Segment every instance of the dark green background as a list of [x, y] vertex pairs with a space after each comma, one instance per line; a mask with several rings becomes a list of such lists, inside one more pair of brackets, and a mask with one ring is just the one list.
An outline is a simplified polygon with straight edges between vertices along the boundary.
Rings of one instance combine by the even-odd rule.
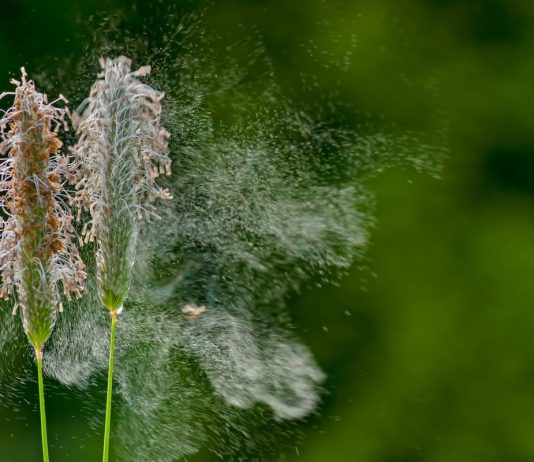
[[[377, 194], [377, 221], [366, 271], [355, 269], [336, 287], [317, 288], [292, 299], [290, 305], [298, 334], [304, 338], [329, 376], [322, 412], [304, 425], [304, 443], [286, 455], [290, 461], [432, 462], [534, 461], [534, 311], [532, 307], [534, 256], [534, 3], [526, 1], [367, 0], [363, 1], [274, 0], [270, 1], [233, 0], [213, 2], [207, 12], [208, 23], [218, 32], [239, 39], [255, 29], [265, 45], [280, 82], [298, 94], [301, 72], [316, 75], [323, 90], [335, 85], [342, 100], [358, 110], [387, 116], [408, 124], [424, 126], [428, 114], [426, 97], [420, 82], [436, 82], [439, 104], [450, 122], [449, 156], [440, 180], [407, 171], [389, 171], [372, 182]], [[37, 68], [41, 56], [62, 56], [75, 52], [71, 38], [90, 15], [130, 3], [115, 1], [60, 1], [0, 0], [0, 79], [4, 90], [21, 65]], [[75, 416], [76, 404], [61, 396], [50, 399], [49, 418], [53, 460], [83, 462], [100, 458], [100, 439], [91, 435], [86, 420]], [[31, 405], [20, 402], [21, 412], [0, 414], [0, 461], [38, 461], [40, 456], [36, 394], [29, 389], [26, 396]], [[339, 65], [355, 37], [350, 66]], [[209, 456], [201, 455], [194, 460], [209, 460]]]

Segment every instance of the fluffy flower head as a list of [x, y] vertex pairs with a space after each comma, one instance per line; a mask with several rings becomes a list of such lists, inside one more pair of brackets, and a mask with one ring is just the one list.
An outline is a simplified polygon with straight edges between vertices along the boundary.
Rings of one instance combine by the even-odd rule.
[[167, 199], [171, 197], [167, 191], [158, 187], [154, 180], [162, 173], [170, 174], [170, 160], [168, 156], [168, 132], [160, 126], [161, 104], [164, 94], [139, 80], [150, 73], [150, 66], [142, 67], [136, 71], [131, 71], [131, 60], [122, 56], [115, 59], [100, 59], [102, 70], [91, 89], [90, 94], [77, 111], [74, 118], [79, 138], [78, 144], [71, 149], [76, 161], [72, 177], [77, 192], [75, 201], [80, 211], [84, 209], [90, 213], [90, 220], [83, 230], [84, 242], [96, 241], [98, 280], [102, 302], [112, 313], [121, 307], [128, 292], [131, 269], [134, 261], [135, 243], [139, 221], [156, 214], [153, 203], [156, 198]]
[[33, 81], [28, 81], [23, 67], [21, 81], [11, 80], [16, 87], [14, 92], [1, 93], [0, 98], [10, 95], [14, 96], [14, 102], [0, 120], [0, 153], [8, 156], [0, 163], [0, 205], [4, 218], [0, 222], [0, 272], [2, 279], [0, 286], [0, 297], [6, 299], [13, 295], [21, 306], [25, 331], [34, 347], [42, 347], [52, 330], [57, 310], [61, 308], [59, 285], [68, 299], [73, 295], [79, 297], [84, 287], [85, 274], [84, 265], [77, 250], [72, 218], [67, 204], [69, 197], [64, 187], [68, 166], [68, 159], [60, 154], [62, 144], [56, 133], [61, 128], [67, 129], [67, 110], [53, 106], [58, 101], [67, 102], [62, 95], [56, 101], [49, 103], [46, 95], [36, 91]]

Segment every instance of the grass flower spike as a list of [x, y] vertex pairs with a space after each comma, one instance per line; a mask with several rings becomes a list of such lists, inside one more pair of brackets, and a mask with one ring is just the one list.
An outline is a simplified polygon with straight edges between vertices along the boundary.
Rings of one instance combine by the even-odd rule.
[[123, 56], [114, 59], [100, 59], [102, 70], [91, 89], [89, 97], [82, 103], [74, 119], [80, 141], [72, 150], [76, 160], [73, 178], [77, 192], [75, 198], [80, 210], [85, 209], [90, 213], [90, 220], [85, 226], [82, 233], [84, 242], [96, 241], [97, 251], [97, 280], [102, 303], [109, 310], [111, 317], [110, 353], [103, 460], [108, 461], [114, 348], [117, 317], [128, 294], [132, 267], [134, 263], [136, 239], [140, 222], [155, 214], [153, 203], [156, 199], [170, 199], [169, 193], [156, 185], [154, 180], [161, 174], [170, 174], [170, 160], [168, 156], [168, 132], [160, 126], [161, 104], [164, 94], [141, 82], [139, 78], [147, 76], [150, 72], [150, 66], [145, 66], [132, 73], [130, 59]]
[[97, 248], [98, 283], [102, 302], [111, 313], [121, 308], [127, 296], [132, 265], [134, 261], [135, 241], [139, 221], [155, 213], [153, 203], [156, 198], [171, 198], [166, 190], [158, 188], [153, 180], [162, 173], [170, 174], [170, 162], [167, 143], [168, 133], [160, 125], [161, 103], [164, 94], [141, 82], [139, 78], [149, 74], [151, 67], [145, 66], [131, 73], [131, 61], [125, 57], [114, 59], [101, 59], [102, 72], [93, 86], [89, 96], [80, 107], [75, 117], [80, 142], [71, 150], [78, 161], [73, 171], [77, 191], [76, 199], [80, 207], [88, 210], [92, 219], [83, 229], [84, 242], [96, 240]]
[[68, 300], [73, 295], [79, 297], [84, 287], [85, 275], [84, 265], [77, 250], [72, 218], [67, 205], [69, 197], [63, 186], [68, 171], [68, 159], [60, 154], [62, 144], [55, 132], [62, 127], [67, 128], [67, 110], [53, 106], [58, 101], [67, 102], [62, 96], [56, 101], [49, 103], [45, 95], [36, 91], [34, 83], [28, 80], [23, 67], [21, 81], [11, 80], [16, 87], [14, 92], [1, 93], [0, 98], [14, 95], [14, 105], [5, 112], [0, 120], [0, 153], [7, 156], [0, 165], [0, 204], [5, 218], [1, 219], [0, 254], [0, 271], [2, 278], [0, 297], [6, 299], [13, 297], [15, 303], [14, 314], [20, 306], [24, 330], [35, 351], [38, 365], [44, 460], [48, 460], [44, 414], [44, 399], [42, 391], [42, 358], [43, 346], [52, 333], [57, 312], [61, 310], [61, 289]]

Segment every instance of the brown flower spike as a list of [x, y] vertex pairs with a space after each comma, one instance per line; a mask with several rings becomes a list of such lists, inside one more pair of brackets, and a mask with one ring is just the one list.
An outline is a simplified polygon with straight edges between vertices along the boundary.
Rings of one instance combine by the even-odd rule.
[[86, 276], [84, 266], [77, 249], [71, 214], [67, 205], [69, 197], [63, 186], [64, 179], [67, 175], [68, 159], [60, 154], [62, 144], [55, 133], [62, 127], [67, 130], [66, 118], [68, 110], [55, 107], [57, 101], [67, 102], [63, 96], [49, 104], [47, 96], [36, 91], [33, 81], [28, 81], [23, 67], [21, 81], [11, 80], [16, 87], [14, 92], [1, 93], [0, 98], [10, 95], [14, 95], [14, 105], [5, 112], [0, 120], [0, 153], [8, 156], [0, 164], [0, 205], [3, 217], [0, 222], [0, 272], [2, 279], [0, 286], [0, 297], [7, 299], [12, 295], [15, 299], [15, 309], [21, 306], [24, 329], [33, 347], [40, 351], [52, 332], [57, 311], [61, 309], [60, 284], [67, 299], [81, 296]]

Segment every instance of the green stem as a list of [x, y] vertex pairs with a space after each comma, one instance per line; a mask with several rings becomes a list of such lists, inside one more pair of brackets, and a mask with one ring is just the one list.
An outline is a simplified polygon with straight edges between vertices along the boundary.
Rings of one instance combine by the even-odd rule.
[[38, 373], [39, 402], [40, 406], [41, 434], [42, 438], [42, 442], [43, 462], [49, 462], [47, 436], [46, 415], [45, 411], [44, 390], [43, 380], [42, 361], [43, 359], [42, 348], [38, 348], [40, 349], [36, 349], [36, 353]]
[[106, 409], [105, 426], [104, 439], [103, 462], [108, 462], [109, 452], [110, 436], [111, 414], [112, 391], [113, 383], [113, 375], [114, 353], [115, 345], [116, 323], [117, 319], [115, 310], [111, 314], [111, 332], [110, 345], [109, 364], [108, 375], [107, 394]]

